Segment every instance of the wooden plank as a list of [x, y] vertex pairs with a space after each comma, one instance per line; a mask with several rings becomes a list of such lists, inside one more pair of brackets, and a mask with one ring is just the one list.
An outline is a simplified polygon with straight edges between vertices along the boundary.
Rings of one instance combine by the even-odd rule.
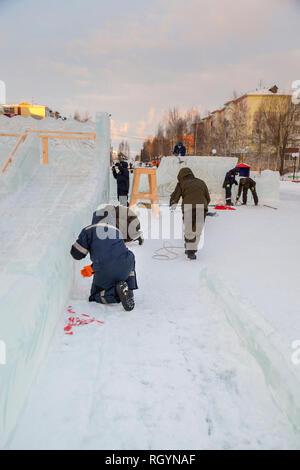
[[8, 133], [0, 133], [0, 136], [3, 137], [20, 137], [25, 134]]
[[156, 168], [137, 168], [134, 170], [138, 175], [138, 173], [141, 174], [156, 174]]
[[2, 173], [5, 173], [8, 167], [12, 161], [15, 154], [20, 145], [26, 140], [27, 136], [26, 134], [22, 134], [18, 140], [12, 151], [4, 165], [2, 169]]
[[58, 131], [40, 130], [36, 130], [26, 129], [26, 132], [34, 133], [47, 134], [58, 134], [77, 135], [86, 135], [95, 136], [96, 138], [96, 133], [88, 132], [84, 132], [78, 131], [80, 132], [70, 131]]
[[48, 136], [43, 136], [42, 139], [42, 143], [43, 161], [43, 165], [48, 165]]
[[49, 136], [43, 135], [38, 136], [43, 139], [45, 137], [47, 137], [48, 139], [52, 139], [71, 140], [96, 140], [96, 136], [91, 137], [77, 136], [58, 135], [47, 135]]
[[[135, 211], [136, 209], [137, 201], [144, 200], [151, 200], [151, 206], [152, 212], [154, 216], [159, 216], [159, 203], [157, 187], [156, 169], [152, 168], [139, 168], [134, 170], [134, 175], [133, 186], [131, 196], [130, 204], [129, 206], [131, 210]], [[149, 192], [139, 192], [140, 180], [142, 174], [146, 174], [148, 176], [149, 188]]]

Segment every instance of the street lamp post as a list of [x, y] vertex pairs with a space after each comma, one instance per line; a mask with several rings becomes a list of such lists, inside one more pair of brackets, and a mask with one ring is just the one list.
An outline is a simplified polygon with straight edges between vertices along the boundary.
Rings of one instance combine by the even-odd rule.
[[299, 152], [295, 152], [297, 153], [292, 153], [292, 156], [294, 160], [294, 166], [293, 181], [295, 181], [296, 173], [296, 161], [299, 156]]

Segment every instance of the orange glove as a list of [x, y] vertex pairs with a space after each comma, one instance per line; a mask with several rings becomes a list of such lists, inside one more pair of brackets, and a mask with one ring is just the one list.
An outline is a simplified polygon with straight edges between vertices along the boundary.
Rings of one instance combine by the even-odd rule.
[[93, 270], [92, 265], [88, 266], [84, 267], [85, 268], [81, 270], [81, 275], [84, 277], [92, 277], [94, 273]]

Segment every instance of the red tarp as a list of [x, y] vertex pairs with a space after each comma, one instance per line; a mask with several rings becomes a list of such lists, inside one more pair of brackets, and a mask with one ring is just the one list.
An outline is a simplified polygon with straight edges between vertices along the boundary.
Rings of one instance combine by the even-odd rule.
[[226, 206], [221, 205], [217, 205], [216, 207], [215, 205], [215, 210], [237, 210], [231, 206], [225, 205]]

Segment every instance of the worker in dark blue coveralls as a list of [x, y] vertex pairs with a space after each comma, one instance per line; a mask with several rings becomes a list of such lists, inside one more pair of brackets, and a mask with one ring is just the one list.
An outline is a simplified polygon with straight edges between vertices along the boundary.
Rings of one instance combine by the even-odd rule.
[[226, 204], [230, 206], [233, 205], [232, 202], [232, 188], [233, 184], [238, 185], [236, 178], [239, 174], [239, 169], [235, 168], [227, 172], [223, 185], [224, 190], [225, 188], [226, 194]]
[[133, 291], [138, 288], [137, 284], [135, 268], [135, 256], [126, 246], [121, 231], [114, 226], [102, 220], [100, 223], [89, 226], [83, 229], [74, 245], [72, 246], [71, 253], [74, 259], [79, 260], [84, 259], [89, 253], [93, 264], [91, 266], [94, 277], [89, 301], [105, 304], [121, 303], [126, 311], [132, 311], [135, 305]]
[[182, 142], [178, 142], [176, 146], [174, 148], [173, 154], [176, 156], [185, 156], [186, 154], [186, 148], [183, 144]]
[[127, 206], [128, 206], [128, 196], [130, 183], [129, 180], [129, 175], [128, 164], [126, 161], [122, 161], [114, 165], [112, 169], [114, 178], [117, 180], [117, 191], [118, 199], [122, 205]]

